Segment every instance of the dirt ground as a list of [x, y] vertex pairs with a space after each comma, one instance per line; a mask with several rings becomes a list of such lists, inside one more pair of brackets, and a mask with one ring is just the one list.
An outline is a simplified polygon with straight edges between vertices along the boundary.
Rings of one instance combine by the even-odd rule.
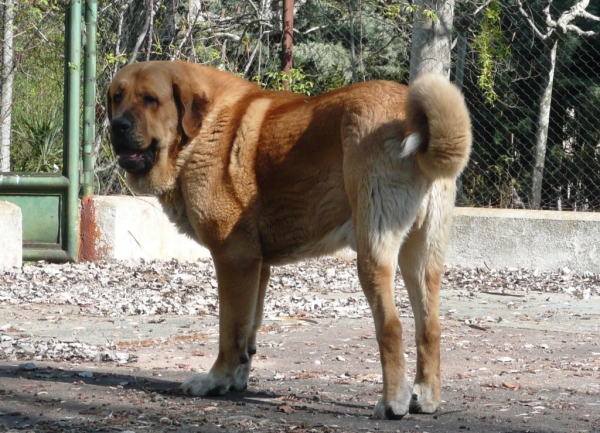
[[[443, 402], [435, 415], [410, 415], [399, 421], [372, 420], [371, 413], [382, 387], [379, 359], [371, 317], [314, 317], [309, 313], [293, 317], [270, 315], [265, 320], [248, 390], [218, 398], [199, 398], [182, 395], [178, 385], [191, 374], [208, 371], [217, 351], [217, 323], [215, 315], [168, 314], [107, 317], [84, 314], [81, 306], [60, 306], [34, 302], [15, 305], [0, 301], [0, 327], [4, 348], [20, 339], [40, 341], [60, 340], [63, 345], [107, 348], [114, 356], [51, 361], [24, 354], [0, 357], [0, 432], [234, 432], [238, 431], [291, 432], [600, 432], [600, 297], [581, 299], [566, 293], [478, 293], [450, 287], [442, 292], [441, 313], [443, 329], [442, 352]], [[410, 377], [414, 377], [415, 355], [413, 320], [409, 308], [400, 308]], [[334, 293], [328, 296], [339, 300], [360, 296], [355, 293]]]

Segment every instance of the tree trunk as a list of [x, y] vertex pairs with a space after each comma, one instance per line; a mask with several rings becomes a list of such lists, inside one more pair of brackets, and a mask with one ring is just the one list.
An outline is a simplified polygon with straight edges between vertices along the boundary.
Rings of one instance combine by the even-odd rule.
[[[451, 63], [451, 55], [452, 33], [455, 0], [414, 0], [415, 14], [413, 25], [410, 67], [410, 82], [414, 82], [415, 78], [425, 72], [438, 72], [449, 78]], [[432, 20], [430, 12], [435, 14]]]
[[14, 26], [15, 4], [14, 0], [5, 0], [4, 5], [4, 42], [2, 52], [2, 80], [0, 94], [0, 172], [6, 172], [10, 171], [10, 156], [12, 117], [14, 71], [14, 48], [13, 43], [14, 35], [13, 24]]
[[355, 45], [354, 28], [354, 11], [352, 2], [348, 2], [349, 17], [350, 23], [350, 40], [351, 48], [350, 52], [351, 56], [352, 78], [352, 82], [355, 83], [358, 81], [357, 66]]
[[455, 69], [455, 84], [461, 91], [463, 87], [464, 78], [464, 74], [466, 62], [467, 46], [467, 31], [458, 31], [457, 50], [457, 57]]
[[549, 122], [550, 116], [552, 97], [553, 84], [556, 62], [556, 57], [558, 42], [558, 38], [554, 38], [549, 40], [545, 50], [545, 65], [547, 72], [543, 85], [540, 100], [537, 124], [535, 154], [535, 160], [532, 177], [531, 209], [539, 209], [541, 205], [541, 195], [547, 144]]
[[[282, 31], [283, 35], [282, 40], [282, 48], [281, 55], [282, 71], [289, 75], [291, 73], [292, 65], [293, 34], [294, 16], [294, 0], [283, 0], [282, 23]], [[290, 83], [286, 79], [283, 83], [285, 89], [290, 91]]]

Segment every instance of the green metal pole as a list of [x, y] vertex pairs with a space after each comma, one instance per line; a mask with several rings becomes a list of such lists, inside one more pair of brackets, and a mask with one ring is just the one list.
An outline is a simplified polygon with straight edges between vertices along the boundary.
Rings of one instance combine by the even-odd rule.
[[63, 175], [43, 173], [14, 173], [0, 174], [0, 195], [5, 196], [8, 201], [30, 197], [33, 201], [37, 199], [46, 202], [43, 197], [58, 196], [54, 212], [59, 215], [60, 225], [59, 245], [44, 241], [30, 241], [23, 247], [23, 260], [33, 260], [72, 261], [78, 259], [79, 241], [79, 180], [80, 112], [81, 27], [81, 0], [69, 0], [65, 16], [65, 38], [63, 146]]
[[67, 193], [66, 216], [63, 220], [63, 228], [64, 238], [63, 243], [70, 260], [78, 260], [79, 234], [79, 203], [78, 199], [79, 187], [79, 152], [80, 136], [79, 132], [80, 104], [81, 39], [81, 0], [71, 0], [66, 16], [65, 63], [65, 84], [64, 88], [65, 94], [64, 145], [63, 175], [69, 179], [69, 187]]
[[85, 54], [84, 87], [83, 135], [83, 183], [82, 196], [88, 196], [93, 194], [94, 176], [94, 155], [95, 133], [96, 75], [96, 36], [97, 8], [98, 4], [97, 0], [86, 0], [85, 12], [86, 34]]
[[70, 185], [70, 180], [63, 176], [57, 174], [55, 175], [49, 175], [45, 173], [41, 174], [21, 173], [11, 173], [10, 176], [6, 176], [0, 175], [0, 179], [2, 190], [9, 190], [14, 193], [21, 190], [25, 191], [29, 191], [33, 190], [38, 191], [42, 190], [63, 191], [67, 190]]

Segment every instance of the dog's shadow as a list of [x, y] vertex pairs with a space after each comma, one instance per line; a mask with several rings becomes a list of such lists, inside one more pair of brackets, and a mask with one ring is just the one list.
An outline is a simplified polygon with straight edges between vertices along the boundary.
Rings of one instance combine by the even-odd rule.
[[[346, 416], [350, 410], [354, 413], [360, 412], [361, 416], [370, 416], [372, 410], [363, 404], [344, 402], [321, 398], [317, 401], [310, 401], [306, 398], [261, 389], [261, 385], [255, 385], [243, 392], [228, 392], [225, 396], [205, 397], [195, 397], [183, 393], [180, 388], [181, 382], [152, 376], [157, 372], [145, 370], [132, 374], [124, 374], [83, 369], [75, 370], [65, 370], [48, 366], [27, 370], [15, 365], [2, 365], [0, 369], [0, 402], [0, 412], [10, 417], [3, 417], [6, 422], [11, 417], [18, 423], [19, 418], [33, 424], [50, 420], [42, 415], [45, 409], [60, 407], [65, 418], [83, 413], [90, 414], [90, 409], [104, 404], [111, 410], [124, 411], [137, 408], [132, 404], [124, 403], [120, 397], [131, 392], [142, 393], [153, 401], [167, 400], [174, 403], [185, 403], [202, 409], [217, 403], [214, 407], [225, 406], [251, 406], [249, 413], [260, 412], [264, 418], [281, 417], [290, 408], [295, 412], [318, 412], [333, 417]], [[114, 391], [112, 402], [100, 391], [93, 390], [81, 391], [86, 386], [106, 388], [108, 392]], [[71, 387], [45, 391], [51, 383], [70, 384]], [[144, 413], [153, 412], [151, 405], [144, 405]], [[102, 394], [103, 398], [97, 402], [94, 397]], [[26, 409], [14, 411], [15, 406]], [[157, 406], [154, 412], [159, 413], [161, 408]], [[164, 375], [171, 375], [167, 370]]]

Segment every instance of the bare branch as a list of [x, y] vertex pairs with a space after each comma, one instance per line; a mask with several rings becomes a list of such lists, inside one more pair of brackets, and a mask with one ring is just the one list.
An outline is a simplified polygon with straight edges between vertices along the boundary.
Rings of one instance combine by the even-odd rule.
[[[594, 15], [586, 11], [589, 4], [589, 0], [582, 0], [572, 6], [568, 14], [573, 16], [573, 18], [580, 17], [588, 19], [594, 21], [600, 21], [600, 17]], [[567, 23], [568, 25], [572, 19]]]
[[173, 54], [171, 57], [171, 60], [174, 60], [178, 58], [184, 45], [193, 33], [196, 23], [200, 14], [200, 10], [198, 10], [191, 23], [189, 23], [188, 28], [182, 40], [177, 49]]
[[548, 28], [555, 28], [559, 25], [558, 24], [552, 17], [550, 13], [550, 7], [552, 3], [552, 0], [548, 0], [545, 7], [543, 8], [543, 12], [545, 16], [545, 22]]
[[153, 0], [151, 0], [149, 5], [149, 9], [144, 26], [137, 40], [129, 60], [128, 65], [134, 62], [137, 56], [140, 47], [147, 35], [148, 37], [148, 46], [147, 59], [148, 61], [152, 45], [153, 33], [153, 29], [154, 17], [157, 11], [160, 9], [162, 0], [157, 0], [155, 4]]
[[[545, 35], [540, 31], [535, 23], [529, 14], [524, 10], [522, 0], [517, 0], [518, 7], [521, 14], [526, 20], [532, 29], [535, 34], [541, 39], [545, 41], [550, 37], [553, 32], [551, 28]], [[548, 2], [551, 3], [551, 0]]]
[[215, 33], [211, 35], [216, 38], [224, 38], [232, 40], [236, 42], [242, 41], [240, 40], [243, 39], [239, 36], [231, 33]]
[[260, 47], [262, 42], [260, 38], [259, 38], [256, 44], [254, 49], [251, 54], [250, 57], [247, 62], [246, 66], [243, 73], [244, 78], [248, 72], [257, 53]]
[[481, 6], [476, 9], [472, 15], [475, 16], [477, 15], [487, 7], [493, 0], [486, 0]]
[[455, 25], [459, 32], [461, 31], [465, 31], [471, 26], [475, 19], [482, 11], [486, 9], [493, 0], [485, 0], [485, 2], [477, 8], [474, 12], [462, 14], [460, 18], [455, 21]]
[[[315, 31], [317, 31], [328, 27], [328, 25], [323, 25], [319, 26], [316, 26], [309, 29], [303, 32], [295, 28], [293, 29], [295, 33], [301, 34], [302, 35], [306, 35]], [[492, 1], [494, 0], [490, 0], [488, 1]]]
[[148, 32], [148, 31], [150, 24], [151, 15], [149, 14], [148, 14], [143, 28], [140, 34], [132, 51], [128, 64], [133, 64], [137, 56], [139, 49]]
[[600, 16], [596, 16], [584, 10], [585, 11], [582, 11], [580, 16], [587, 19], [600, 22]]
[[576, 33], [578, 36], [586, 38], [600, 38], [600, 32], [589, 31], [585, 31], [574, 25], [568, 25], [564, 28], [568, 31]]
[[149, 22], [148, 37], [146, 59], [149, 62], [152, 49], [152, 42], [154, 35], [154, 5], [153, 0], [148, 0], [149, 2], [148, 6]]
[[118, 13], [118, 17], [119, 17], [118, 21], [117, 32], [117, 39], [115, 45], [115, 57], [119, 58], [120, 54], [120, 45], [122, 41], [123, 33], [122, 31], [123, 27], [124, 16], [125, 12], [131, 1], [129, 1], [124, 3]]
[[573, 32], [582, 37], [590, 38], [598, 36], [598, 32], [581, 30], [578, 26], [571, 25], [571, 22], [576, 18], [581, 17], [590, 19], [594, 21], [600, 21], [600, 18], [589, 13], [585, 10], [589, 4], [589, 0], [581, 0], [562, 14], [558, 21], [558, 27], [563, 34], [569, 31]]
[[258, 8], [254, 3], [252, 0], [247, 0], [248, 4], [250, 4], [255, 11], [258, 17], [259, 16], [260, 18], [261, 14]]

